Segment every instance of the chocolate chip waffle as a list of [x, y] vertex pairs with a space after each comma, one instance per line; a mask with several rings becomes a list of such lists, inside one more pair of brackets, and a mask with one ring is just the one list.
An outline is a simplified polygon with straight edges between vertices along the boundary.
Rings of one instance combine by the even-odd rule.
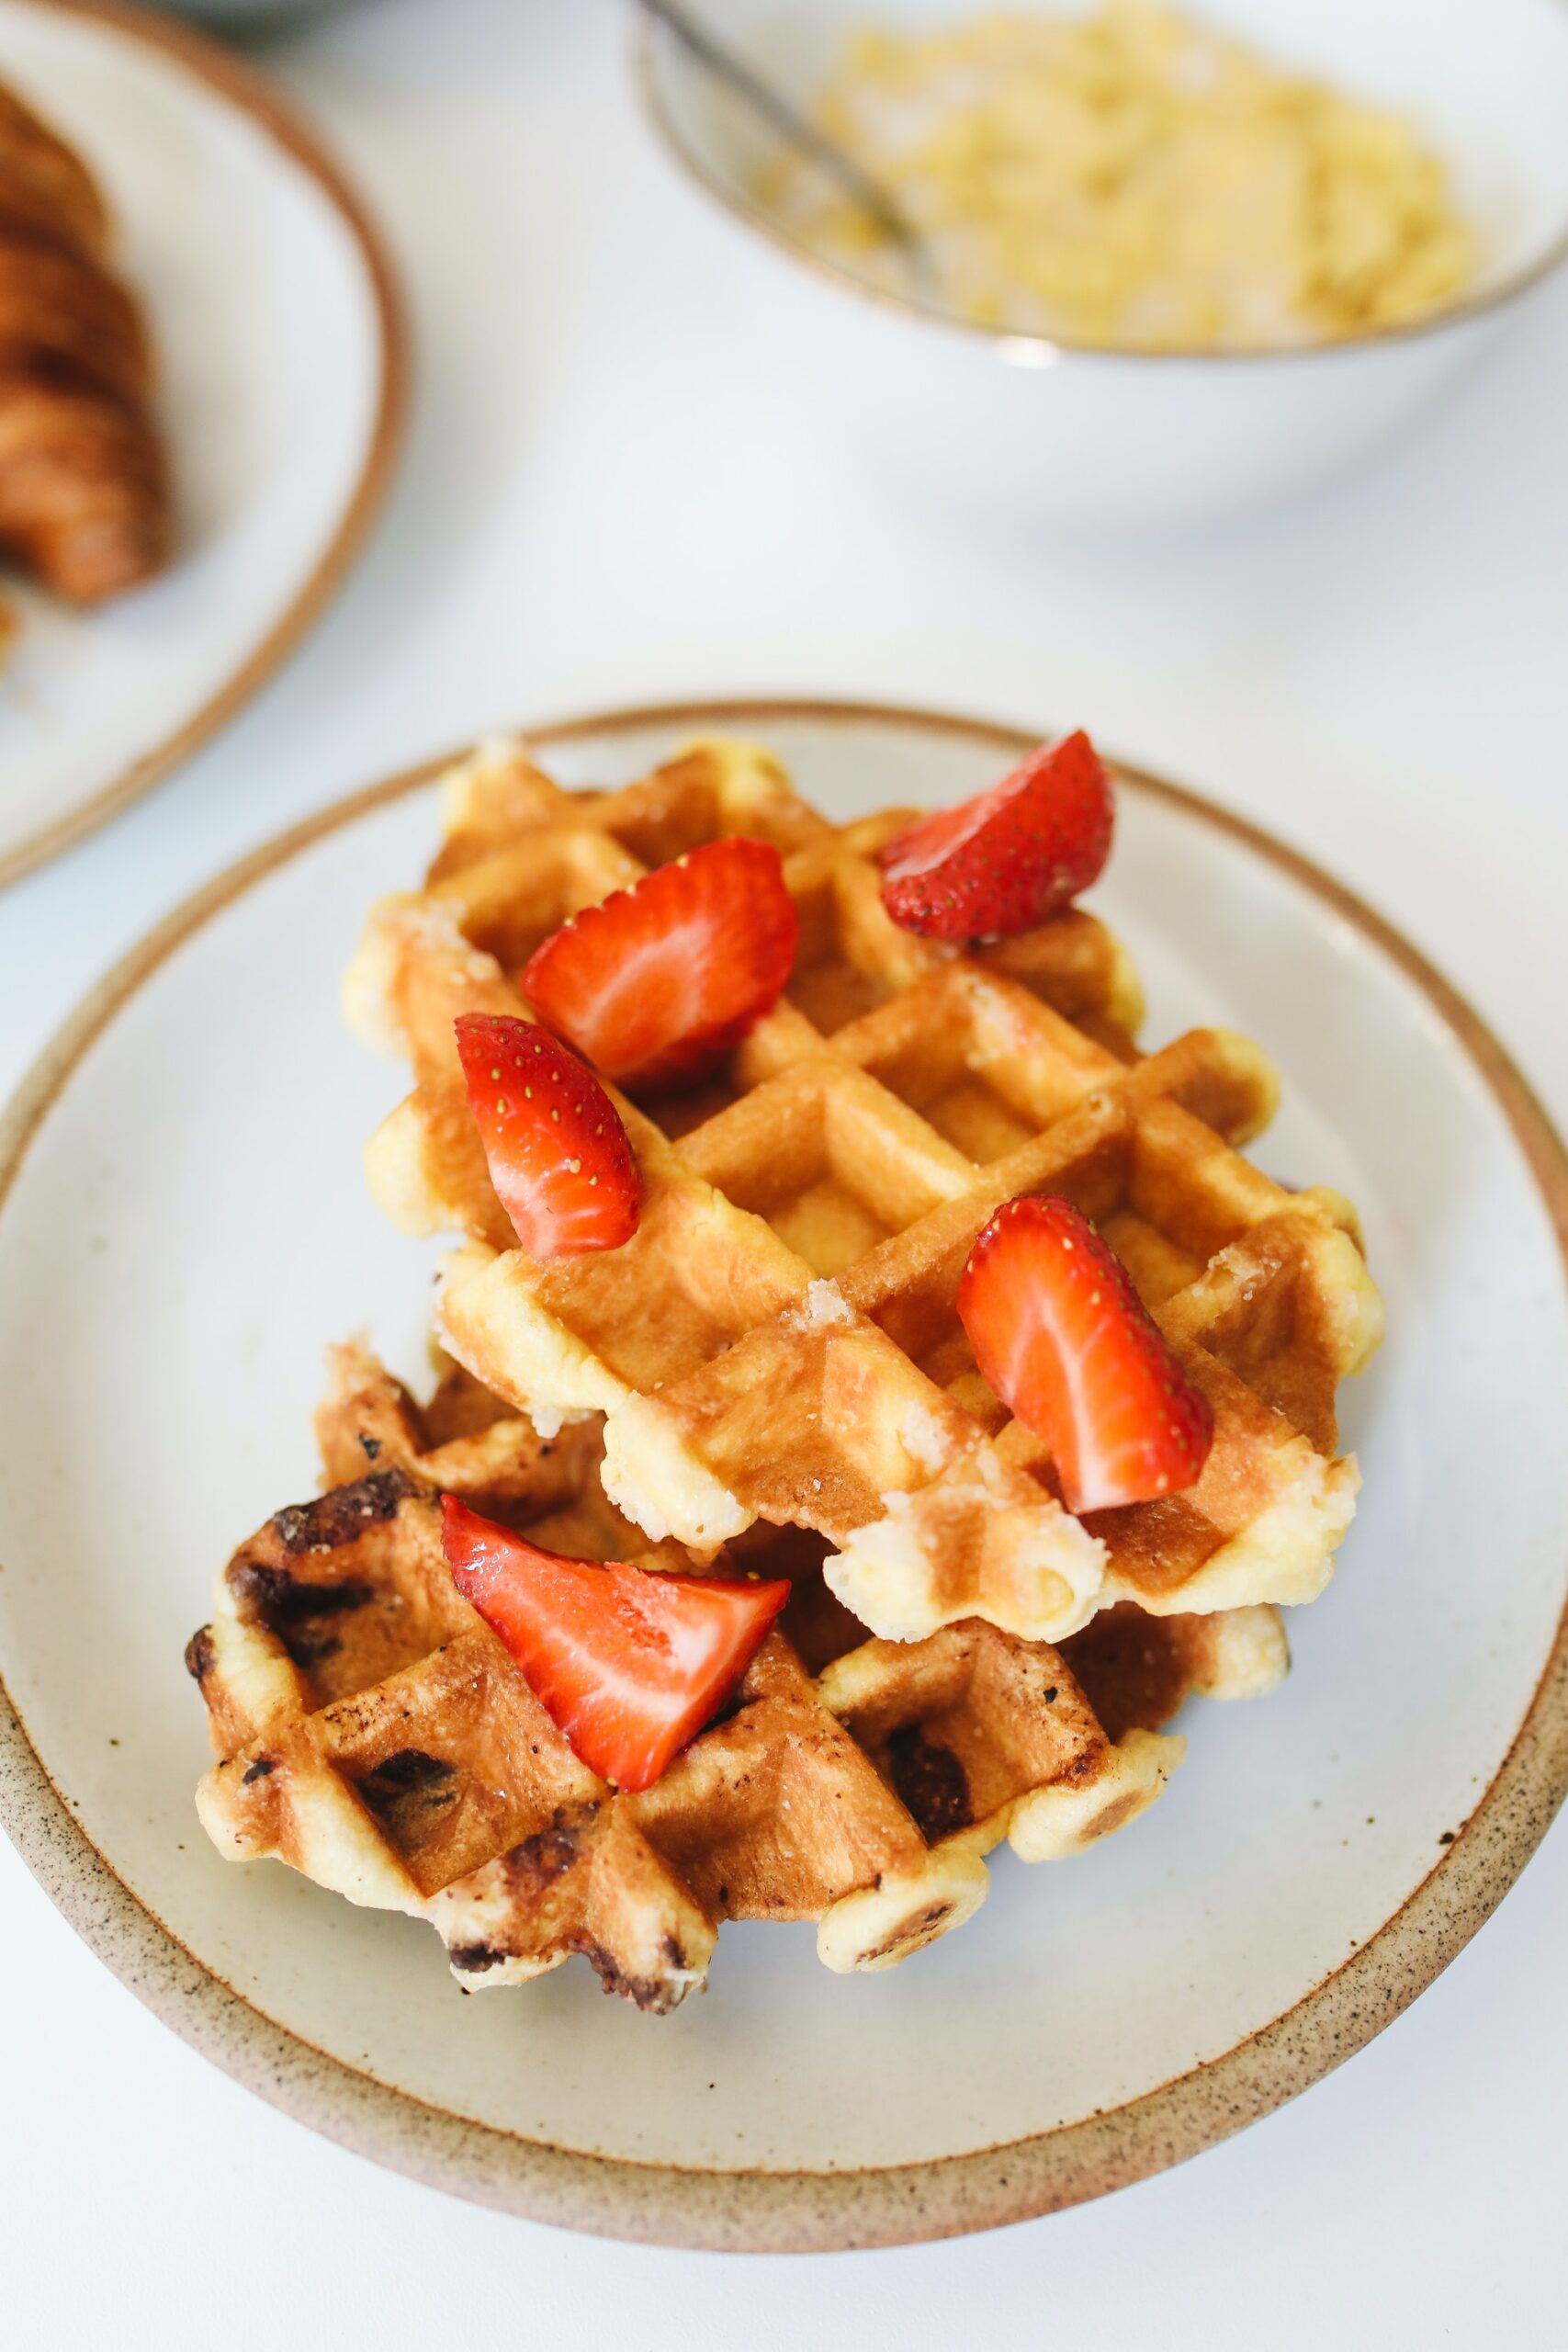
[[691, 1569], [671, 1545], [650, 1549], [607, 1501], [598, 1479], [599, 1425], [584, 1421], [548, 1440], [454, 1368], [423, 1412], [361, 1347], [336, 1350], [317, 1427], [329, 1491], [276, 1515], [239, 1550], [220, 1578], [212, 1620], [188, 1645], [220, 1759], [197, 1792], [202, 1822], [230, 1858], [276, 1857], [356, 1903], [430, 1918], [465, 1986], [523, 1982], [584, 1954], [608, 1987], [658, 2012], [704, 1979], [723, 1918], [816, 1919], [819, 1956], [836, 1972], [887, 1967], [971, 1916], [987, 1891], [985, 1854], [1004, 1838], [1030, 1860], [1074, 1854], [1132, 1819], [1160, 1793], [1185, 1745], [1159, 1730], [1188, 1694], [1249, 1696], [1277, 1682], [1289, 1661], [1277, 1612], [1156, 1620], [1116, 1609], [1061, 1653], [974, 1621], [907, 1645], [869, 1639], [821, 1581], [818, 1545], [799, 1531], [753, 1531], [724, 1566], [793, 1577], [792, 1603], [723, 1714], [641, 1795], [617, 1794], [575, 1758], [499, 1641], [457, 1591], [442, 1554], [436, 1486], [459, 1493], [555, 1551]]
[[[478, 754], [448, 780], [446, 841], [425, 888], [378, 907], [345, 985], [353, 1025], [412, 1059], [417, 1084], [368, 1148], [372, 1191], [406, 1230], [468, 1237], [444, 1269], [437, 1316], [446, 1346], [488, 1385], [544, 1425], [604, 1412], [605, 1489], [647, 1533], [707, 1555], [760, 1522], [817, 1532], [832, 1589], [879, 1635], [908, 1639], [976, 1616], [1029, 1640], [1059, 1640], [1122, 1600], [1159, 1616], [1311, 1600], [1327, 1580], [1359, 1480], [1337, 1443], [1336, 1386], [1376, 1348], [1382, 1317], [1349, 1204], [1328, 1191], [1286, 1192], [1239, 1155], [1273, 1113], [1277, 1081], [1258, 1048], [1230, 1031], [1199, 1030], [1145, 1057], [1130, 1043], [1139, 1012], [1136, 977], [1104, 926], [1076, 910], [1028, 934], [965, 956], [897, 928], [883, 909], [876, 852], [910, 820], [905, 809], [836, 828], [807, 807], [765, 752], [705, 741], [620, 793], [564, 794], [513, 747]], [[617, 1102], [642, 1170], [645, 1207], [632, 1241], [598, 1256], [537, 1263], [521, 1250], [491, 1185], [456, 1060], [451, 1022], [461, 1012], [526, 1013], [513, 978], [538, 942], [580, 909], [704, 841], [739, 831], [775, 843], [801, 917], [801, 951], [788, 992], [701, 1094]], [[1001, 1201], [1040, 1190], [1063, 1194], [1096, 1221], [1213, 1412], [1216, 1436], [1201, 1481], [1187, 1492], [1078, 1520], [1062, 1509], [1046, 1448], [981, 1383], [955, 1310], [956, 1283], [976, 1235]]]

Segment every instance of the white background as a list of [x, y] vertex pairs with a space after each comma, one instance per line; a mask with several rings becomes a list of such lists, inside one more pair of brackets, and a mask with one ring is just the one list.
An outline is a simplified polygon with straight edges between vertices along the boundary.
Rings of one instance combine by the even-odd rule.
[[[1505, 1035], [1559, 1116], [1568, 1121], [1568, 784], [1562, 651], [1568, 611], [1568, 278], [1540, 296], [1483, 374], [1373, 470], [1293, 510], [1154, 544], [1044, 543], [926, 514], [858, 481], [723, 314], [716, 225], [671, 177], [637, 116], [615, 0], [380, 0], [268, 52], [335, 140], [389, 229], [411, 290], [421, 357], [414, 431], [389, 513], [347, 593], [293, 666], [212, 749], [107, 832], [0, 899], [0, 1091], [9, 1086], [90, 980], [155, 918], [240, 852], [344, 789], [498, 723], [611, 704], [758, 689], [935, 702], [1038, 726], [1086, 723], [1113, 750], [1209, 790], [1338, 869], [1432, 954]], [[512, 2341], [532, 2347], [1153, 2343], [1175, 2348], [1561, 2345], [1568, 1831], [1559, 1825], [1499, 1916], [1417, 2006], [1340, 2074], [1232, 2143], [1107, 2202], [978, 2240], [876, 2255], [766, 2261], [645, 2252], [560, 2235], [442, 2199], [315, 2140], [212, 2072], [119, 1989], [0, 1845], [0, 2335], [19, 2347], [389, 2347]], [[1485, 1476], [1485, 1399], [1476, 1399], [1475, 1475]]]

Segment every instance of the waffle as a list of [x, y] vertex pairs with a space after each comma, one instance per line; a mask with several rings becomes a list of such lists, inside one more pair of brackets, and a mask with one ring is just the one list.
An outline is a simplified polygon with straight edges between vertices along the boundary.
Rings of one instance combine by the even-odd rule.
[[549, 1441], [454, 1369], [423, 1412], [360, 1346], [336, 1350], [317, 1429], [329, 1491], [276, 1515], [237, 1552], [220, 1577], [212, 1619], [188, 1645], [220, 1759], [197, 1792], [201, 1820], [229, 1858], [276, 1857], [354, 1902], [432, 1920], [465, 1987], [527, 1981], [582, 1953], [609, 1989], [661, 2012], [704, 1979], [722, 1918], [816, 1919], [819, 1957], [836, 1972], [890, 1966], [973, 1915], [989, 1884], [984, 1855], [1005, 1838], [1029, 1860], [1072, 1855], [1135, 1817], [1162, 1791], [1185, 1743], [1159, 1730], [1187, 1695], [1251, 1696], [1278, 1681], [1289, 1660], [1276, 1611], [1154, 1621], [1129, 1608], [1110, 1611], [1063, 1654], [972, 1622], [908, 1645], [866, 1638], [820, 1578], [820, 1545], [799, 1531], [754, 1532], [724, 1566], [792, 1576], [795, 1595], [724, 1715], [688, 1746], [651, 1790], [616, 1794], [572, 1754], [497, 1638], [457, 1591], [442, 1555], [437, 1486], [457, 1492], [553, 1549], [671, 1567], [671, 1546], [649, 1548], [605, 1498], [597, 1475], [600, 1428], [583, 1421]]
[[[1382, 1318], [1350, 1204], [1328, 1190], [1287, 1192], [1239, 1155], [1273, 1113], [1277, 1081], [1258, 1047], [1228, 1030], [1201, 1029], [1145, 1057], [1130, 1043], [1139, 1012], [1136, 976], [1109, 932], [1082, 910], [968, 956], [898, 930], [883, 910], [876, 854], [912, 815], [902, 809], [835, 829], [807, 807], [765, 752], [709, 741], [620, 792], [575, 796], [558, 790], [514, 747], [481, 752], [448, 779], [446, 840], [424, 889], [378, 907], [344, 987], [354, 1027], [410, 1057], [417, 1084], [372, 1140], [367, 1162], [375, 1196], [405, 1230], [468, 1237], [443, 1269], [437, 1320], [452, 1355], [542, 1427], [603, 1412], [606, 1492], [647, 1534], [707, 1555], [757, 1524], [808, 1528], [826, 1541], [828, 1583], [879, 1636], [909, 1640], [976, 1617], [1027, 1640], [1059, 1641], [1120, 1601], [1178, 1616], [1313, 1599], [1326, 1583], [1359, 1479], [1337, 1442], [1336, 1386], [1376, 1348]], [[802, 919], [800, 956], [788, 992], [701, 1094], [618, 1102], [641, 1168], [645, 1199], [638, 1233], [619, 1250], [543, 1264], [523, 1253], [492, 1190], [456, 1060], [451, 1021], [462, 1011], [526, 1012], [513, 977], [536, 943], [579, 909], [703, 841], [739, 831], [775, 842]], [[1062, 1507], [1045, 1444], [1004, 1410], [980, 1380], [955, 1310], [956, 1283], [976, 1235], [1000, 1202], [1038, 1190], [1064, 1194], [1095, 1220], [1214, 1414], [1215, 1439], [1200, 1482], [1185, 1493], [1078, 1520]]]

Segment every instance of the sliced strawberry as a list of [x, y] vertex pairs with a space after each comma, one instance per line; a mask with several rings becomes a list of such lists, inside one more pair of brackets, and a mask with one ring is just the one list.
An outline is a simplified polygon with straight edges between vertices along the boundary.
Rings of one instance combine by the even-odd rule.
[[1000, 1401], [1050, 1445], [1068, 1508], [1079, 1513], [1153, 1499], [1191, 1486], [1201, 1474], [1213, 1439], [1213, 1415], [1207, 1398], [1193, 1386], [1143, 1305], [1125, 1270], [1082, 1214], [1059, 1196], [1021, 1195], [1000, 1206], [973, 1245], [960, 1285], [957, 1306], [981, 1374]]
[[1108, 859], [1114, 823], [1110, 774], [1081, 729], [1057, 743], [1043, 747], [998, 784], [953, 808], [937, 813], [895, 839], [882, 853], [884, 902], [894, 922], [908, 930], [951, 941], [1015, 934], [1043, 923], [1097, 879]]
[[536, 950], [522, 977], [522, 987], [540, 1017], [617, 1083], [644, 1087], [677, 1083], [697, 1076], [738, 1044], [752, 1023], [776, 1001], [792, 973], [799, 921], [775, 849], [759, 841], [728, 837], [697, 849], [578, 914]]
[[513, 1656], [535, 1694], [583, 1762], [623, 1791], [637, 1792], [656, 1781], [678, 1749], [709, 1721], [743, 1673], [792, 1589], [788, 1581], [757, 1582], [651, 1574], [623, 1564], [581, 1562], [545, 1552], [447, 1494], [443, 1497], [444, 1546], [455, 1583]]
[[630, 1239], [638, 1223], [642, 1182], [622, 1120], [600, 1082], [577, 1057], [539, 1024], [507, 1015], [468, 1013], [453, 1023], [468, 1091], [494, 1186], [525, 1250], [540, 1259], [613, 1249]]

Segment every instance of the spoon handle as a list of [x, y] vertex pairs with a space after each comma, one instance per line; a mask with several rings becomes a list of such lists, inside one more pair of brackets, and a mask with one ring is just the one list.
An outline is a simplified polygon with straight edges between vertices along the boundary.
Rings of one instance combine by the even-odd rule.
[[825, 136], [788, 100], [741, 57], [694, 18], [679, 0], [640, 0], [645, 15], [663, 25], [689, 53], [734, 92], [790, 144], [811, 157], [907, 255], [918, 255], [919, 241], [916, 232], [878, 184], [836, 142]]

